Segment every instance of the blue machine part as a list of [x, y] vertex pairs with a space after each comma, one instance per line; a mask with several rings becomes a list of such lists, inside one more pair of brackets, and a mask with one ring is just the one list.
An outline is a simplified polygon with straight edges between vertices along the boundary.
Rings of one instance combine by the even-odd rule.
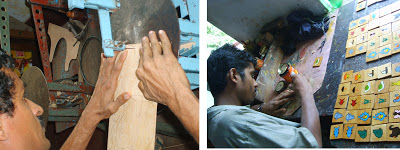
[[351, 127], [349, 125], [346, 133], [348, 138], [350, 138], [351, 134], [353, 133], [352, 130], [354, 127], [355, 126]]

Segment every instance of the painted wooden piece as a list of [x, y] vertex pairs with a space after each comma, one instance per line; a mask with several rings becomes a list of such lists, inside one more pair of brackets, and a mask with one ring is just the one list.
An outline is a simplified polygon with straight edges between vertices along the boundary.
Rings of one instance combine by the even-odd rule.
[[397, 2], [390, 4], [392, 12], [395, 13], [395, 11], [400, 10], [400, 3], [398, 0]]
[[351, 70], [349, 71], [343, 72], [342, 74], [341, 83], [350, 82], [352, 81], [353, 70]]
[[[379, 17], [379, 10], [377, 10], [369, 14], [369, 21], [371, 21], [375, 19], [378, 19]], [[368, 4], [368, 1], [367, 2]]]
[[400, 53], [400, 40], [395, 40], [397, 41], [393, 41], [392, 44], [392, 55], [398, 53]]
[[377, 67], [378, 79], [379, 79], [391, 76], [391, 63], [388, 63]]
[[356, 37], [358, 34], [356, 32], [359, 30], [353, 29], [351, 30], [349, 30], [348, 35], [348, 39]]
[[332, 120], [332, 123], [340, 123], [344, 122], [345, 116], [345, 111], [347, 110], [343, 109], [334, 109]]
[[390, 56], [391, 54], [392, 56], [392, 46], [391, 44], [387, 44], [387, 45], [380, 47], [379, 47], [378, 51], [378, 55], [379, 59]]
[[314, 61], [313, 67], [319, 67], [321, 65], [323, 57], [317, 57]]
[[344, 117], [344, 124], [351, 123], [357, 123], [358, 110], [347, 110], [346, 112], [345, 110]]
[[371, 131], [371, 127], [369, 126], [357, 126], [356, 135], [355, 142], [368, 142], [370, 141]]
[[372, 109], [373, 107], [377, 96], [373, 94], [368, 94], [370, 95], [362, 95], [361, 98], [360, 107], [358, 108], [363, 109]]
[[376, 19], [371, 21], [368, 23], [368, 30], [374, 29], [380, 26], [380, 19]]
[[400, 91], [392, 91], [394, 92], [390, 92], [390, 102], [389, 106], [391, 107], [396, 106], [400, 106]]
[[377, 48], [373, 49], [368, 49], [366, 53], [366, 62], [370, 62], [373, 61], [378, 60], [379, 56], [377, 55], [379, 55], [377, 49]]
[[361, 93], [362, 95], [369, 94], [374, 94], [375, 92], [375, 80], [371, 80], [373, 81], [369, 81], [363, 82], [361, 89]]
[[358, 20], [354, 20], [350, 22], [349, 25], [349, 30], [351, 30], [356, 28], [360, 25], [358, 25]]
[[386, 45], [390, 45], [388, 44], [392, 43], [392, 34], [390, 33], [386, 34], [384, 34], [379, 37], [379, 46], [381, 47]]
[[350, 96], [349, 99], [347, 107], [347, 110], [355, 110], [360, 109], [361, 97], [362, 96]]
[[390, 15], [392, 15], [392, 22], [394, 22], [400, 20], [400, 11], [396, 11], [398, 12], [394, 12]]
[[357, 4], [358, 3], [365, 1], [366, 0], [357, 0]]
[[379, 27], [379, 31], [378, 35], [381, 36], [385, 35], [386, 34], [390, 33], [393, 31], [391, 30], [392, 28], [390, 23]]
[[400, 123], [389, 123], [385, 126], [387, 127], [386, 130], [387, 134], [386, 141], [400, 141]]
[[366, 8], [366, 1], [364, 1], [358, 4], [357, 5], [356, 10], [357, 12]]
[[358, 44], [356, 47], [356, 55], [363, 54], [361, 53], [366, 53], [368, 45], [368, 42], [363, 42], [365, 43]]
[[364, 74], [363, 70], [358, 72], [353, 73], [353, 76], [352, 83], [359, 83], [364, 81]]
[[400, 106], [395, 106], [397, 107], [389, 107], [389, 114], [388, 112], [389, 118], [389, 122], [392, 123], [396, 123], [400, 122]]
[[352, 47], [346, 48], [346, 53], [345, 58], [347, 58], [352, 57], [356, 55], [356, 46], [355, 45]]
[[380, 18], [381, 18], [391, 13], [391, 8], [388, 4], [388, 6], [383, 7], [379, 9], [380, 13]]
[[357, 124], [344, 124], [343, 133], [343, 138], [346, 139], [353, 139], [354, 141], [356, 134], [356, 132]]
[[382, 124], [386, 124], [388, 121], [388, 108], [382, 108], [380, 109], [372, 110], [372, 120], [371, 124], [373, 125]]
[[400, 20], [398, 21], [396, 21], [392, 23], [392, 32], [396, 32], [396, 31], [400, 30]]
[[372, 113], [372, 109], [360, 109], [362, 110], [358, 110], [357, 113], [358, 117], [357, 115], [357, 124], [371, 124]]
[[358, 31], [356, 31], [358, 35], [360, 34], [364, 34], [368, 32], [367, 25], [369, 24], [365, 24], [365, 25], [360, 26], [357, 28], [355, 29]]
[[336, 139], [341, 139], [343, 136], [342, 137], [343, 133], [342, 134], [343, 130], [343, 124], [339, 124], [337, 125], [332, 125], [330, 131], [330, 138], [331, 140]]
[[378, 94], [376, 100], [375, 99], [374, 109], [386, 108], [389, 107], [390, 95], [389, 91], [388, 93]]
[[356, 38], [352, 38], [347, 40], [346, 48], [355, 47], [356, 45]]
[[395, 78], [391, 78], [390, 80], [389, 87], [390, 85], [389, 91], [391, 92], [400, 90], [400, 77], [393, 77]]
[[343, 96], [337, 96], [337, 99], [335, 104], [335, 108], [344, 108], [344, 109], [346, 108], [349, 97], [350, 96], [347, 95]]
[[371, 68], [364, 70], [364, 81], [368, 81], [377, 79], [377, 75], [376, 68], [374, 67], [372, 68]]
[[368, 46], [367, 50], [374, 50], [378, 48], [379, 46], [379, 39], [377, 36], [376, 38], [372, 38], [367, 41], [368, 44], [366, 45]]
[[370, 142], [379, 142], [386, 141], [386, 124], [380, 124], [382, 125], [377, 125], [371, 126], [371, 133]]
[[365, 34], [359, 34], [356, 38], [356, 45], [363, 43], [367, 41], [367, 33], [363, 33]]
[[349, 96], [359, 96], [361, 95], [362, 83], [353, 83], [355, 84], [351, 84], [350, 87]]
[[400, 76], [400, 63], [394, 63], [396, 64], [392, 64], [392, 77], [395, 77]]
[[350, 86], [350, 82], [346, 82], [348, 83], [343, 83], [339, 85], [338, 94], [339, 96], [344, 95], [348, 95], [349, 94]]
[[376, 80], [375, 85], [375, 94], [380, 94], [389, 92], [389, 87], [390, 79], [384, 79], [380, 80]]

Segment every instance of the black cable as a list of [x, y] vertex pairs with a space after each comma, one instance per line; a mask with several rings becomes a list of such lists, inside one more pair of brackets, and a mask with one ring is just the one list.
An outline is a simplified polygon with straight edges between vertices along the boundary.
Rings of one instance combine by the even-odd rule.
[[91, 36], [85, 40], [81, 49], [80, 60], [79, 59], [81, 73], [84, 80], [87, 84], [93, 87], [95, 87], [95, 86], [88, 82], [82, 68], [82, 57], [84, 50], [85, 49], [87, 44], [89, 40], [93, 39], [97, 39], [101, 44], [101, 40], [97, 37], [93, 36]]

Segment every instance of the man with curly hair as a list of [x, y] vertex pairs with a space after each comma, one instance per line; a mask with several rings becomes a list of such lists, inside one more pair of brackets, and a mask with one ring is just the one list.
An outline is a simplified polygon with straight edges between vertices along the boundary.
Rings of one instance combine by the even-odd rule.
[[[252, 56], [247, 52], [239, 50], [235, 47], [230, 45], [224, 45], [211, 53], [207, 61], [207, 78], [209, 87], [214, 99], [214, 106], [207, 109], [208, 138], [215, 147], [238, 147], [242, 148], [255, 147], [259, 148], [266, 147], [283, 147], [287, 148], [296, 147], [322, 147], [320, 123], [319, 122], [318, 111], [314, 102], [313, 93], [309, 90], [311, 87], [307, 80], [300, 75], [293, 75], [293, 85], [290, 85], [292, 89], [287, 89], [267, 103], [263, 103], [255, 105], [251, 109], [248, 105], [252, 103], [255, 97], [255, 91], [258, 84], [255, 80], [255, 71], [254, 67], [256, 63]], [[301, 124], [270, 116], [285, 112], [285, 108], [278, 107], [292, 100], [294, 95], [297, 95], [301, 100], [302, 109]]]

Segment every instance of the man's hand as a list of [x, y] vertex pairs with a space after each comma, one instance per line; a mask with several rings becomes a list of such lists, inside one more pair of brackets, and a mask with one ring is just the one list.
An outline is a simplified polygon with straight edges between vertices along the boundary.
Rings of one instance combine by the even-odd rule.
[[139, 80], [140, 80], [139, 87], [146, 99], [150, 100], [169, 106], [169, 103], [174, 103], [177, 98], [178, 93], [176, 92], [181, 92], [181, 89], [190, 89], [190, 84], [183, 69], [174, 55], [171, 48], [171, 43], [164, 31], [160, 30], [159, 32], [159, 36], [161, 40], [161, 44], [160, 44], [154, 31], [149, 31], [149, 38], [145, 37], [142, 40], [142, 48], [140, 51], [140, 56], [139, 65], [136, 74]]
[[[279, 94], [279, 95], [275, 97], [271, 100], [262, 104], [261, 108], [261, 112], [274, 116], [279, 116], [283, 115], [286, 111], [286, 108], [281, 108], [279, 107], [295, 99], [293, 96], [294, 95], [294, 91], [288, 88], [289, 89], [287, 89]], [[260, 105], [255, 105], [251, 107], [252, 109], [256, 110], [258, 109]]]
[[294, 74], [293, 76], [292, 74], [293, 84], [293, 89], [295, 92], [296, 93], [300, 95], [298, 96], [305, 97], [313, 96], [312, 89], [311, 85], [310, 84], [307, 80], [307, 79], [303, 77], [304, 76], [298, 74]]
[[118, 96], [118, 98], [114, 101], [114, 94], [117, 87], [118, 79], [120, 73], [124, 62], [127, 56], [128, 51], [123, 51], [121, 55], [117, 61], [116, 59], [119, 52], [114, 52], [114, 57], [106, 57], [102, 54], [100, 70], [98, 79], [91, 99], [88, 105], [85, 110], [85, 112], [90, 113], [92, 117], [96, 117], [101, 120], [109, 118], [112, 114], [116, 113], [120, 106], [127, 102], [131, 97], [131, 93], [125, 92]]

